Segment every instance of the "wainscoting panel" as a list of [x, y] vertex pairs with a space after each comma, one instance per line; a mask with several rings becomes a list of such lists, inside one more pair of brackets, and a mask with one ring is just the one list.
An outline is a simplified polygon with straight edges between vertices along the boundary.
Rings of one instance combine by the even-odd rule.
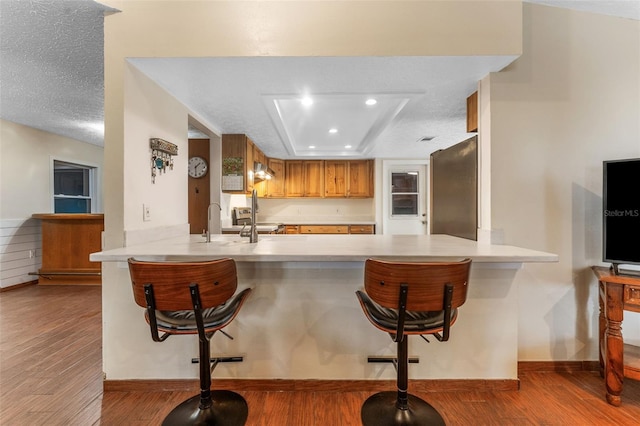
[[32, 218], [24, 219], [4, 219], [0, 220], [0, 288], [4, 288], [37, 280], [37, 276], [28, 274], [37, 272], [41, 266], [42, 261], [40, 221]]

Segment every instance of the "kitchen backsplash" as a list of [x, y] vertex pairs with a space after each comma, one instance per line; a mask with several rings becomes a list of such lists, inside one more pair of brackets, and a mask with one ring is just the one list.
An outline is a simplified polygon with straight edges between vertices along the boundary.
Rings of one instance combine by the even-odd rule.
[[[294, 223], [298, 220], [308, 221], [312, 220], [332, 222], [339, 221], [369, 221], [375, 219], [374, 198], [360, 199], [290, 199], [262, 199], [258, 200], [258, 222], [271, 222]], [[241, 207], [250, 206], [250, 199], [242, 195], [227, 195], [223, 201], [223, 215], [222, 219], [224, 225], [225, 219], [231, 221], [230, 212], [233, 207]]]

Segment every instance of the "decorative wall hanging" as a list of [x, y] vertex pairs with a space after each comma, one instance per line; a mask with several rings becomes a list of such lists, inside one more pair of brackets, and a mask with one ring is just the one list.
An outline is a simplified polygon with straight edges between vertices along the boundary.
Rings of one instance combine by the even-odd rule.
[[222, 191], [242, 191], [244, 187], [244, 161], [243, 157], [228, 157], [223, 159], [222, 164]]
[[171, 171], [173, 168], [173, 160], [172, 156], [178, 154], [178, 147], [174, 144], [159, 138], [150, 138], [151, 158], [151, 171], [152, 183], [155, 183], [155, 178], [157, 173], [161, 174], [165, 172], [168, 167]]

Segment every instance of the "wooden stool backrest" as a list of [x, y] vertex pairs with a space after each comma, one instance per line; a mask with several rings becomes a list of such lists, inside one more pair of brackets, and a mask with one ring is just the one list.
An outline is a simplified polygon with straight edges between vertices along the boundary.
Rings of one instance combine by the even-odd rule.
[[452, 284], [453, 291], [452, 309], [459, 307], [466, 301], [471, 259], [466, 259], [459, 262], [396, 262], [372, 259], [368, 259], [365, 263], [364, 282], [366, 292], [370, 298], [383, 307], [395, 309], [399, 309], [400, 284], [408, 284], [407, 303], [406, 309], [412, 311], [443, 311], [445, 284]]
[[194, 283], [198, 284], [202, 304], [202, 308], [214, 307], [222, 304], [232, 297], [237, 287], [237, 274], [235, 260], [228, 258], [209, 261], [199, 262], [148, 262], [129, 259], [129, 267], [135, 302], [142, 307], [147, 308], [144, 289], [144, 285], [152, 284], [157, 311], [193, 310], [193, 306], [189, 286]]

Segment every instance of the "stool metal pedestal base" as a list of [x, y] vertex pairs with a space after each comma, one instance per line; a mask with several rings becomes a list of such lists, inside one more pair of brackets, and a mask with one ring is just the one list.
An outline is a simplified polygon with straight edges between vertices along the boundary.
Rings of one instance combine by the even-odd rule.
[[361, 413], [362, 422], [364, 426], [418, 426], [445, 425], [444, 419], [432, 406], [423, 400], [411, 394], [408, 395], [408, 409], [404, 410], [397, 408], [396, 404], [398, 392], [392, 391], [376, 393], [369, 397], [362, 406]]
[[184, 426], [188, 425], [199, 426], [241, 426], [245, 425], [248, 415], [248, 407], [246, 402], [242, 396], [234, 392], [223, 390], [212, 390], [211, 395], [213, 402], [209, 408], [204, 409], [200, 409], [200, 395], [197, 395], [183, 402], [172, 410], [162, 423], [163, 426]]

